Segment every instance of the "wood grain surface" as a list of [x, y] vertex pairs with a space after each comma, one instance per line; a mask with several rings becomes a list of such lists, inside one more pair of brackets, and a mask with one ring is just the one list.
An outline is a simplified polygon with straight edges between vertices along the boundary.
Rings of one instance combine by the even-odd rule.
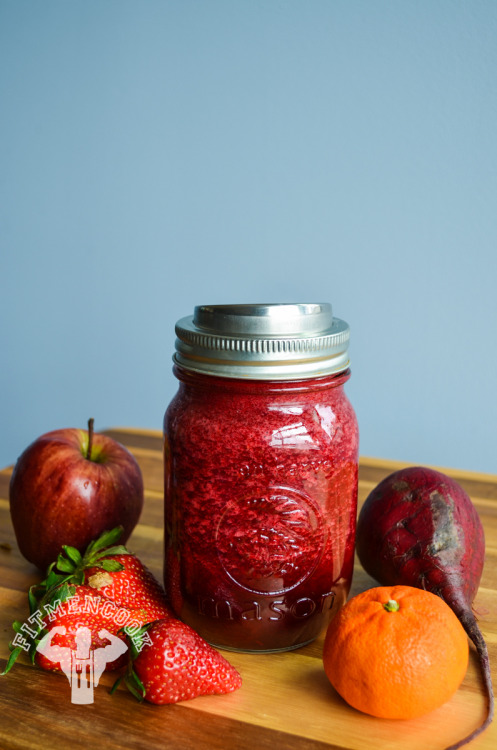
[[[393, 721], [373, 718], [351, 709], [336, 693], [326, 679], [321, 660], [324, 633], [315, 642], [299, 650], [278, 654], [251, 655], [224, 652], [243, 677], [243, 688], [227, 696], [206, 696], [176, 705], [160, 707], [138, 703], [122, 688], [112, 696], [108, 692], [116, 677], [104, 673], [91, 705], [72, 705], [67, 677], [45, 672], [32, 666], [23, 655], [7, 676], [0, 677], [0, 750], [110, 748], [189, 750], [217, 749], [292, 750], [372, 749], [441, 750], [471, 732], [484, 718], [485, 704], [477, 661], [472, 647], [469, 669], [460, 690], [446, 705], [424, 717], [407, 721]], [[105, 431], [131, 449], [145, 474], [146, 499], [142, 517], [128, 544], [160, 579], [162, 567], [163, 511], [161, 436], [157, 431], [122, 429]], [[474, 607], [490, 653], [495, 686], [497, 670], [497, 477], [441, 468], [464, 485], [474, 502], [486, 529], [486, 564]], [[21, 557], [17, 547], [9, 513], [8, 492], [11, 468], [0, 471], [0, 669], [6, 663], [13, 619], [24, 620], [27, 615], [27, 589], [41, 577], [35, 568]], [[360, 503], [384, 476], [406, 464], [391, 461], [363, 458], [360, 467]], [[497, 746], [497, 727], [495, 723], [469, 746], [478, 750], [494, 750]], [[356, 563], [351, 596], [376, 584]]]

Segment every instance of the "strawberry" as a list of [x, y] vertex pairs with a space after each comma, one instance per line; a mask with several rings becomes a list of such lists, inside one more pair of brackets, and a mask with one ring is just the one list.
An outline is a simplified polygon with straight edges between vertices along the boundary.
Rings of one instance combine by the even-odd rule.
[[115, 545], [122, 531], [121, 526], [113, 530], [105, 533], [98, 539], [90, 543], [83, 556], [75, 549], [66, 545], [53, 566], [64, 575], [62, 581], [69, 584], [80, 584], [85, 583], [103, 596], [113, 601], [119, 606], [134, 610], [140, 610], [143, 623], [172, 616], [172, 613], [167, 604], [164, 590], [148, 568], [122, 545]]
[[171, 611], [166, 602], [166, 597], [163, 589], [151, 572], [136, 556], [129, 554], [127, 555], [114, 555], [105, 559], [116, 562], [121, 566], [121, 570], [111, 571], [104, 570], [97, 568], [90, 568], [85, 571], [85, 579], [88, 585], [120, 606], [141, 611], [144, 623], [173, 616]]
[[120, 606], [135, 610], [141, 610], [143, 621], [148, 622], [173, 615], [167, 604], [164, 590], [148, 568], [124, 546], [116, 544], [123, 528], [119, 527], [109, 532], [105, 532], [101, 537], [90, 544], [82, 557], [74, 548], [65, 546], [55, 563], [56, 569], [68, 574], [64, 580], [70, 583], [85, 583]]
[[[140, 700], [144, 699], [155, 704], [170, 704], [194, 698], [201, 695], [228, 693], [238, 689], [242, 682], [240, 674], [224, 657], [198, 635], [192, 628], [178, 620], [172, 619], [157, 620], [142, 630], [147, 633], [147, 644], [139, 651], [135, 639], [131, 645], [131, 657], [125, 677], [125, 683], [130, 691]], [[113, 692], [119, 683], [121, 678], [114, 685]]]
[[[81, 585], [75, 587], [75, 592], [43, 619], [45, 627], [36, 640], [35, 662], [44, 670], [70, 672], [71, 668], [71, 651], [76, 652], [82, 627], [87, 630], [88, 648], [92, 651], [105, 647], [110, 642], [107, 633], [118, 638], [125, 643], [125, 635], [122, 631], [124, 621], [138, 620], [135, 614], [116, 607], [104, 607], [109, 601], [87, 586]], [[124, 653], [116, 659], [106, 664], [106, 670], [115, 670], [127, 662]], [[50, 652], [43, 652], [43, 635], [50, 640]]]

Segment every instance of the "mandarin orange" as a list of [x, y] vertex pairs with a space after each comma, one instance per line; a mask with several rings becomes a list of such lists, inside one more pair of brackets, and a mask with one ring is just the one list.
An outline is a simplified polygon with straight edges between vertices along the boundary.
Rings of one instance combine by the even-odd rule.
[[458, 619], [449, 606], [435, 594], [409, 586], [398, 585], [373, 588], [355, 596], [338, 612], [328, 627], [323, 652], [323, 663], [328, 679], [345, 701], [358, 710], [377, 717], [407, 719], [423, 715], [442, 705], [456, 692], [466, 673], [469, 655], [468, 638]]

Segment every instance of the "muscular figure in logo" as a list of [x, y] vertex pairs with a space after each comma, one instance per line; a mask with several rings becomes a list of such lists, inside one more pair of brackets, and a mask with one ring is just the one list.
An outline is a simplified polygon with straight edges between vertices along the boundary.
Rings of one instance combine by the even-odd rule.
[[91, 632], [89, 628], [81, 625], [75, 633], [76, 651], [69, 647], [52, 644], [53, 637], [57, 634], [65, 635], [67, 629], [63, 626], [55, 626], [42, 639], [38, 645], [36, 650], [54, 663], [58, 663], [71, 684], [72, 703], [93, 703], [93, 690], [97, 685], [107, 663], [114, 661], [128, 649], [125, 643], [105, 629], [101, 629], [98, 633], [99, 638], [111, 641], [108, 645], [91, 650]]

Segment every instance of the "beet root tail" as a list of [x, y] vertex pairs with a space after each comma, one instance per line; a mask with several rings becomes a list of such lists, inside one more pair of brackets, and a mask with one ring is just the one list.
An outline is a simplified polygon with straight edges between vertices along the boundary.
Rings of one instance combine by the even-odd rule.
[[475, 646], [478, 655], [483, 683], [487, 699], [487, 713], [484, 722], [465, 738], [446, 748], [446, 750], [457, 750], [473, 740], [487, 728], [492, 722], [494, 715], [494, 696], [488, 652], [486, 644], [472, 611], [467, 609], [459, 614], [459, 618], [469, 638]]

